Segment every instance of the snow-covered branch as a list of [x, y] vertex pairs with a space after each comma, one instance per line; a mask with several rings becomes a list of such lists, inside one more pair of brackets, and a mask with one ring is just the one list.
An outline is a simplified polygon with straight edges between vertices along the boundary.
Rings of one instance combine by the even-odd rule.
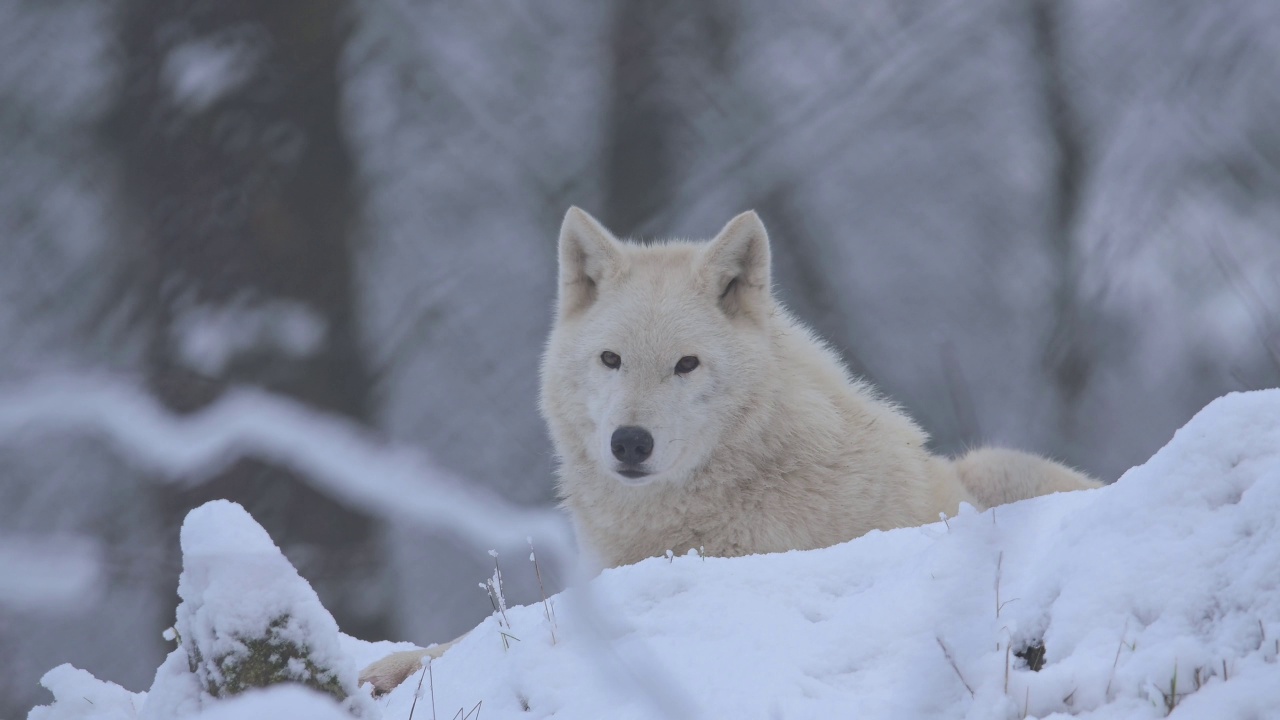
[[565, 561], [575, 555], [568, 523], [555, 511], [521, 508], [470, 486], [417, 451], [389, 444], [349, 421], [320, 413], [284, 398], [249, 389], [232, 390], [205, 411], [187, 418], [171, 414], [135, 385], [104, 377], [56, 376], [17, 386], [0, 387], [0, 443], [23, 431], [92, 433], [106, 437], [127, 457], [169, 479], [209, 477], [216, 470], [244, 456], [264, 458], [294, 468], [321, 491], [378, 517], [395, 517], [428, 526], [452, 530], [479, 547], [519, 547], [530, 537]]

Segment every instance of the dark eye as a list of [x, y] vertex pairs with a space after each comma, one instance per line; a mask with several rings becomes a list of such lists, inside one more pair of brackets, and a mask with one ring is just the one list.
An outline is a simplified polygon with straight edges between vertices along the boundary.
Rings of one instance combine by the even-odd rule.
[[611, 369], [617, 369], [620, 367], [621, 359], [619, 355], [611, 351], [604, 351], [600, 356], [602, 363], [607, 367]]
[[695, 356], [683, 356], [677, 363], [675, 367], [675, 372], [678, 374], [686, 374], [696, 369], [699, 365], [699, 359]]

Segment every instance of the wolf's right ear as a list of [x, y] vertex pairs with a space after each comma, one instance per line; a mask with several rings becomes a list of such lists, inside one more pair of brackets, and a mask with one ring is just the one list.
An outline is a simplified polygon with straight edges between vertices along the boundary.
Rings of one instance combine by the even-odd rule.
[[615, 274], [621, 263], [622, 255], [620, 245], [613, 235], [589, 214], [574, 205], [567, 211], [562, 224], [559, 240], [559, 291], [558, 305], [560, 316], [565, 317], [585, 309], [595, 301], [601, 283], [606, 282]]
[[769, 314], [772, 304], [770, 267], [771, 261], [768, 236], [763, 224], [755, 211], [747, 211], [733, 218], [709, 244], [704, 251], [701, 263], [701, 274], [723, 310], [730, 318], [744, 316], [760, 320]]

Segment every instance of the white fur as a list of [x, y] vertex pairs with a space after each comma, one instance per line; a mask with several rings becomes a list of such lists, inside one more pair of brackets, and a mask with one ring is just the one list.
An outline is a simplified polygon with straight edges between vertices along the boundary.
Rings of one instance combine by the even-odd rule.
[[424, 669], [423, 661], [429, 658], [435, 659], [463, 638], [461, 637], [447, 643], [435, 645], [428, 649], [420, 649], [396, 652], [381, 659], [364, 668], [359, 675], [358, 684], [362, 685], [368, 683], [372, 685], [375, 696], [385, 694], [399, 685], [410, 676]]
[[[1097, 482], [1054, 462], [1011, 450], [979, 449], [954, 462], [928, 453], [925, 434], [904, 412], [850, 375], [835, 353], [780, 305], [771, 290], [769, 240], [755, 212], [738, 215], [709, 243], [675, 241], [645, 246], [620, 242], [585, 212], [572, 207], [565, 216], [559, 243], [559, 293], [556, 316], [543, 361], [541, 406], [560, 460], [559, 491], [586, 548], [602, 566], [624, 565], [671, 551], [731, 556], [831, 546], [871, 531], [936, 522], [940, 512], [955, 514], [962, 500], [980, 508], [1051, 492], [1097, 487]], [[644, 427], [654, 439], [652, 454], [640, 467], [645, 477], [626, 477], [611, 451], [611, 435], [621, 426]], [[360, 678], [385, 692], [418, 669], [426, 650], [395, 654], [364, 669]], [[677, 374], [676, 364], [687, 355], [699, 359], [695, 370]], [[622, 360], [615, 370], [600, 359], [607, 350]]]

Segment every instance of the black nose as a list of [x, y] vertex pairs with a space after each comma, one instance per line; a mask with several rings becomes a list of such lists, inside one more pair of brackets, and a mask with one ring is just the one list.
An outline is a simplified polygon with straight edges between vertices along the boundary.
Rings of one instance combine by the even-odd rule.
[[626, 426], [618, 428], [611, 436], [611, 450], [615, 458], [623, 463], [638, 464], [646, 460], [653, 450], [654, 440], [651, 434], [643, 428], [636, 426]]

